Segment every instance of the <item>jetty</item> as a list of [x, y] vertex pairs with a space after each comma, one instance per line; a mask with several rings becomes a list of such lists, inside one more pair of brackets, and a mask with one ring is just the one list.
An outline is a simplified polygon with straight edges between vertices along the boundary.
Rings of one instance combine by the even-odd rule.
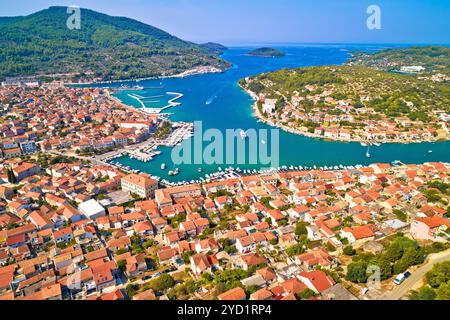
[[134, 94], [128, 94], [128, 96], [138, 101], [141, 106], [141, 110], [147, 113], [152, 114], [159, 114], [163, 112], [165, 110], [172, 107], [181, 105], [181, 103], [175, 101], [185, 96], [183, 94], [175, 92], [166, 92], [167, 95], [173, 95], [174, 97], [168, 101], [168, 103], [166, 106], [159, 108], [148, 107], [147, 104], [150, 103], [157, 103], [161, 101], [157, 100], [159, 101], [144, 101], [147, 99], [151, 99], [165, 97], [160, 95], [159, 96], [155, 96], [145, 97], [140, 95]]

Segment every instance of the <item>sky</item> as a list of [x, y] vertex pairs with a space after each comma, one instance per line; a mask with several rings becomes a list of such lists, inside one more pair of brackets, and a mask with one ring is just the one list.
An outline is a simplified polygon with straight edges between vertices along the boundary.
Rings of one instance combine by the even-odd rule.
[[[112, 15], [129, 17], [149, 24], [162, 29], [185, 40], [196, 42], [212, 41], [230, 45], [235, 44], [278, 43], [396, 43], [419, 44], [450, 44], [450, 0], [69, 0], [0, 0], [0, 16], [9, 16], [26, 15], [53, 5], [76, 5]], [[378, 5], [381, 13], [381, 29], [368, 30], [366, 22], [370, 15], [366, 12], [369, 5]]]

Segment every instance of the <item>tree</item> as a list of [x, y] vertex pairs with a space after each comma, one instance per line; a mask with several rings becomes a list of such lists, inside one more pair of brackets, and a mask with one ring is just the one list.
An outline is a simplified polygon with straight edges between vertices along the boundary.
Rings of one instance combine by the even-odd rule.
[[153, 290], [157, 291], [161, 291], [165, 290], [174, 286], [175, 282], [173, 278], [169, 275], [165, 273], [150, 282], [150, 286]]
[[347, 270], [346, 279], [353, 282], [361, 283], [366, 282], [368, 277], [367, 272], [367, 267], [368, 265], [366, 261], [362, 260], [359, 261], [350, 263]]
[[306, 300], [314, 296], [315, 296], [315, 292], [312, 290], [308, 288], [307, 288], [302, 291], [302, 292], [298, 294], [301, 299], [305, 299]]
[[436, 291], [436, 300], [450, 300], [450, 281], [449, 281], [445, 283], [442, 283]]
[[424, 286], [417, 291], [413, 291], [409, 297], [410, 300], [434, 300], [436, 297], [436, 293], [433, 289], [428, 286]]
[[296, 244], [287, 248], [286, 249], [285, 251], [288, 256], [293, 256], [301, 254], [305, 252], [304, 245], [300, 243], [299, 243], [297, 244]]
[[396, 209], [394, 209], [393, 212], [399, 220], [404, 221], [402, 222], [406, 222], [407, 221], [407, 217], [405, 213], [403, 211]]
[[353, 256], [356, 252], [351, 245], [344, 247], [343, 252], [345, 255], [349, 256]]
[[386, 250], [385, 255], [385, 256], [390, 262], [394, 262], [398, 260], [402, 257], [403, 253], [403, 251], [401, 245], [397, 242], [392, 242], [388, 247]]
[[295, 234], [298, 236], [303, 235], [307, 235], [307, 229], [305, 223], [302, 221], [301, 221], [296, 224]]
[[140, 287], [136, 284], [129, 284], [128, 286], [127, 284], [126, 290], [128, 297], [131, 298], [136, 294], [139, 288]]
[[378, 266], [380, 269], [380, 274], [381, 280], [385, 280], [391, 277], [392, 275], [392, 266], [390, 261], [383, 256], [378, 256], [370, 261], [370, 264]]
[[127, 260], [121, 260], [117, 262], [118, 269], [122, 270], [120, 271], [125, 271], [127, 262], [125, 261]]
[[437, 264], [433, 266], [432, 270], [426, 273], [426, 279], [428, 284], [433, 288], [437, 288], [443, 283], [450, 281], [450, 261], [445, 261], [445, 262]]

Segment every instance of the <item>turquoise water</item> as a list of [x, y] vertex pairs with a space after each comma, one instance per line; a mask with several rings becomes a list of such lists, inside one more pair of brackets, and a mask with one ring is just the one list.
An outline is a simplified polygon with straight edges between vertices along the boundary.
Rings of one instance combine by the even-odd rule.
[[[271, 127], [257, 121], [251, 109], [252, 101], [246, 93], [238, 87], [237, 81], [247, 76], [284, 68], [337, 64], [345, 62], [351, 50], [377, 50], [387, 48], [378, 46], [313, 45], [309, 46], [276, 47], [288, 54], [283, 58], [264, 58], [248, 56], [244, 54], [252, 48], [233, 48], [223, 53], [223, 58], [233, 63], [233, 67], [224, 73], [192, 76], [187, 78], [174, 78], [144, 81], [137, 83], [147, 89], [137, 94], [144, 96], [152, 96], [163, 95], [167, 92], [178, 92], [185, 95], [176, 102], [182, 102], [180, 106], [169, 108], [165, 112], [173, 113], [170, 118], [175, 121], [202, 121], [203, 129], [216, 128], [223, 132], [227, 129], [271, 129]], [[280, 165], [322, 166], [368, 164], [378, 162], [390, 162], [397, 160], [407, 163], [421, 163], [429, 161], [450, 161], [450, 142], [407, 144], [389, 144], [370, 148], [371, 158], [366, 158], [366, 149], [358, 143], [350, 143], [332, 142], [300, 136], [279, 130], [280, 150]], [[152, 162], [145, 163], [126, 157], [115, 159], [125, 165], [173, 181], [197, 179], [207, 173], [216, 172], [219, 166], [225, 168], [229, 165], [177, 165], [181, 174], [171, 177], [167, 171], [176, 166], [171, 163], [171, 148], [160, 148], [162, 154], [157, 156]], [[127, 96], [128, 92], [119, 92], [116, 96], [127, 104], [140, 107], [137, 101]], [[172, 97], [166, 96], [157, 103], [149, 103], [147, 107], [160, 107]], [[259, 169], [261, 165], [248, 165], [233, 165], [242, 169]], [[161, 170], [161, 163], [166, 163], [168, 169]], [[203, 168], [203, 173], [198, 173], [198, 167]]]

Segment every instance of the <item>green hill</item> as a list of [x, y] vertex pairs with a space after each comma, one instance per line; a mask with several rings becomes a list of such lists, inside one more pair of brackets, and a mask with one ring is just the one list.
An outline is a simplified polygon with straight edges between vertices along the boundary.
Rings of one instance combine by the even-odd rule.
[[402, 67], [415, 66], [421, 66], [426, 69], [418, 73], [423, 74], [443, 73], [449, 75], [450, 75], [450, 48], [443, 46], [431, 46], [419, 47], [414, 47], [389, 49], [374, 53], [358, 52], [354, 52], [352, 56], [347, 63], [349, 65], [357, 65], [364, 66], [380, 70], [397, 72], [402, 70]]
[[323, 66], [294, 69], [283, 69], [278, 71], [266, 73], [240, 80], [241, 86], [257, 94], [272, 98], [277, 98], [281, 96], [289, 102], [293, 96], [299, 96], [304, 98], [297, 109], [307, 112], [324, 112], [335, 115], [336, 101], [340, 100], [347, 101], [355, 108], [355, 113], [361, 108], [371, 108], [370, 112], [360, 114], [359, 116], [376, 119], [376, 114], [391, 118], [407, 117], [413, 121], [420, 120], [425, 121], [437, 121], [435, 111], [450, 113], [450, 86], [445, 83], [430, 83], [407, 75], [385, 72], [358, 66]]
[[213, 66], [223, 69], [229, 65], [218, 57], [215, 53], [199, 45], [182, 40], [164, 31], [132, 19], [121, 17], [114, 17], [86, 9], [81, 9], [81, 30], [71, 30], [65, 25], [69, 15], [66, 7], [51, 7], [24, 17], [0, 18], [0, 78], [30, 75], [44, 75], [74, 73], [79, 74], [75, 78], [81, 77], [92, 78], [99, 77], [105, 80], [172, 75], [200, 66]]

